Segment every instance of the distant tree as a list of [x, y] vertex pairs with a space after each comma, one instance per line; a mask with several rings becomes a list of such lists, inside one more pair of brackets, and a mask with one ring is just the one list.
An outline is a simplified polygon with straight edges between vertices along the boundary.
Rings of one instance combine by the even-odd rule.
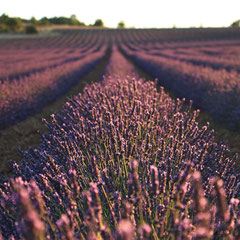
[[50, 23], [54, 24], [59, 25], [69, 24], [69, 19], [65, 17], [52, 17], [54, 18], [49, 18]]
[[70, 19], [71, 21], [71, 25], [79, 25], [79, 21], [76, 16], [77, 15], [71, 15]]
[[234, 22], [231, 24], [231, 27], [240, 27], [240, 20], [238, 20]]
[[97, 19], [93, 25], [94, 26], [99, 27], [103, 27], [104, 25], [103, 21], [101, 19]]
[[79, 26], [85, 26], [87, 25], [83, 22], [79, 21]]
[[125, 28], [125, 24], [124, 21], [121, 21], [119, 22], [117, 27], [120, 28]]
[[9, 21], [9, 16], [8, 15], [4, 13], [4, 15], [3, 13], [0, 17], [0, 24], [7, 24], [8, 19]]
[[14, 17], [14, 18], [9, 17], [8, 15], [4, 13], [0, 17], [0, 32], [19, 31], [17, 30], [21, 29], [22, 25], [22, 20], [19, 18]]
[[22, 22], [20, 18], [19, 18], [13, 17], [15, 18], [9, 18], [6, 23], [7, 27], [8, 26], [11, 31], [15, 31], [19, 30], [22, 26]]
[[8, 24], [6, 24], [9, 19], [8, 15], [6, 15], [5, 13], [1, 15], [0, 18], [0, 32], [8, 32], [9, 30], [8, 26], [6, 25]]
[[76, 15], [71, 15], [70, 20], [70, 25], [81, 26], [85, 26], [85, 23], [81, 22], [78, 20]]
[[30, 21], [32, 25], [38, 25], [39, 23], [37, 19], [33, 16]]
[[[57, 17], [49, 18], [48, 20], [51, 24], [64, 25], [77, 25], [77, 26], [81, 25], [85, 25], [85, 24], [81, 22], [77, 19], [76, 15], [73, 15], [69, 18], [65, 17], [61, 16], [62, 17]], [[43, 20], [46, 21], [46, 19]]]
[[44, 17], [40, 19], [39, 22], [40, 25], [49, 25], [50, 23], [49, 19], [46, 17]]

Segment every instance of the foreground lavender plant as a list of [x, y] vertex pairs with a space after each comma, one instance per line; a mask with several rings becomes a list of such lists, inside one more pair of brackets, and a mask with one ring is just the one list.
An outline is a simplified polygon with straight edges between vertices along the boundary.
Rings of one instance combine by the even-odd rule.
[[[185, 106], [183, 101], [174, 102], [162, 89], [158, 93], [154, 83], [141, 80], [135, 75], [131, 77], [131, 72], [127, 78], [106, 77], [103, 83], [97, 83], [86, 87], [83, 93], [69, 100], [65, 105], [61, 114], [53, 114], [51, 123], [45, 122], [50, 134], [43, 135], [43, 140], [38, 149], [31, 149], [24, 153], [25, 161], [20, 165], [14, 164], [16, 177], [2, 185], [0, 192], [0, 217], [1, 231], [4, 239], [29, 239], [30, 235], [34, 239], [176, 239], [237, 239], [239, 235], [239, 195], [238, 184], [240, 176], [233, 168], [236, 157], [230, 159], [226, 157], [228, 150], [226, 146], [216, 144], [213, 139], [213, 132], [209, 130], [207, 125], [200, 129], [196, 120], [199, 111], [190, 112], [189, 106]], [[119, 62], [123, 65], [128, 63], [115, 48], [114, 56], [110, 61]], [[27, 223], [29, 235], [25, 235], [25, 230], [20, 226]], [[22, 195], [27, 199], [26, 206], [19, 200]], [[28, 217], [29, 210], [33, 213], [34, 219]], [[17, 211], [23, 207], [23, 211]]]

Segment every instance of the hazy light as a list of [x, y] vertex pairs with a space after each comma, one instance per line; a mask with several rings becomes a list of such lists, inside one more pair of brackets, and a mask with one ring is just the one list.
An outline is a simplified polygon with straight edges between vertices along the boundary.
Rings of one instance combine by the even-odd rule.
[[119, 1], [113, 0], [86, 0], [88, 1], [74, 0], [63, 1], [57, 0], [43, 0], [39, 1], [29, 0], [10, 0], [6, 1], [2, 1], [1, 4], [0, 14], [6, 13], [11, 16], [18, 16], [29, 19], [34, 15], [38, 20], [44, 16], [50, 17], [57, 16], [64, 16], [69, 17], [73, 14], [76, 14], [79, 20], [84, 22], [87, 24], [93, 24], [97, 18], [102, 19], [107, 27], [116, 27], [118, 23], [123, 20], [128, 28], [130, 26], [143, 27], [173, 27], [174, 24], [178, 27], [189, 27], [194, 26], [198, 27], [201, 25], [205, 27], [226, 27], [236, 20], [240, 19], [240, 15], [239, 11], [240, 7], [240, 0], [203, 0], [199, 1], [195, 0], [123, 0]]

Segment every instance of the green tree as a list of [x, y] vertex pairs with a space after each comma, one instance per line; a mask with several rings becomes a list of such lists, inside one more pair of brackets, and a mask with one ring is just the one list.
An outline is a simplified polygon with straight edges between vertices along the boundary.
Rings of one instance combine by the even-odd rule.
[[60, 24], [58, 25], [66, 24], [66, 25], [70, 24], [70, 20], [68, 18], [64, 17], [55, 17], [52, 19], [50, 19], [51, 22], [55, 24]]
[[104, 25], [103, 21], [101, 19], [97, 19], [93, 25], [94, 26], [99, 27], [103, 27]]
[[5, 13], [1, 15], [0, 18], [0, 33], [3, 32], [8, 32], [9, 30], [8, 26], [6, 24], [9, 18], [8, 15], [6, 15]]
[[76, 16], [77, 15], [71, 15], [70, 19], [71, 25], [80, 25], [80, 23]]
[[3, 13], [0, 17], [0, 24], [7, 24], [8, 19], [9, 21], [9, 16], [8, 15], [4, 13], [4, 15]]
[[6, 23], [7, 27], [8, 26], [11, 31], [15, 31], [19, 30], [22, 26], [22, 22], [20, 18], [19, 18], [13, 17], [15, 18], [9, 18]]
[[40, 19], [39, 22], [40, 25], [49, 25], [50, 23], [49, 19], [46, 17], [44, 17]]
[[119, 22], [117, 27], [120, 28], [125, 28], [125, 24], [124, 21], [121, 21]]
[[35, 26], [39, 24], [37, 23], [39, 23], [37, 19], [33, 16], [30, 21], [32, 25], [36, 25]]
[[231, 27], [240, 27], [240, 20], [238, 20], [234, 22], [231, 24]]

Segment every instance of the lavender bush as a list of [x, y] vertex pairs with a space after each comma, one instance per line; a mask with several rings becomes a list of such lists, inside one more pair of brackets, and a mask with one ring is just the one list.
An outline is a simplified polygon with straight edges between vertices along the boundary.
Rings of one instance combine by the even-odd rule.
[[[237, 157], [227, 158], [228, 147], [214, 142], [213, 131], [207, 126], [199, 128], [196, 119], [200, 111], [191, 111], [191, 106], [186, 106], [182, 100], [173, 101], [164, 91], [162, 87], [158, 93], [155, 83], [142, 80], [135, 74], [128, 73], [129, 77], [115, 77], [123, 71], [127, 74], [126, 69], [133, 69], [115, 48], [106, 71], [109, 75], [102, 82], [88, 85], [82, 93], [68, 101], [60, 114], [52, 114], [52, 122], [44, 122], [50, 132], [42, 136], [42, 144], [36, 149], [30, 149], [24, 153], [25, 160], [19, 165], [14, 163], [15, 177], [2, 184], [0, 192], [0, 222], [2, 237], [6, 239], [120, 239], [128, 240], [133, 239], [240, 239], [239, 186], [239, 174], [233, 167]], [[117, 70], [116, 64], [120, 65], [122, 70]], [[109, 77], [111, 70], [114, 77]]]

